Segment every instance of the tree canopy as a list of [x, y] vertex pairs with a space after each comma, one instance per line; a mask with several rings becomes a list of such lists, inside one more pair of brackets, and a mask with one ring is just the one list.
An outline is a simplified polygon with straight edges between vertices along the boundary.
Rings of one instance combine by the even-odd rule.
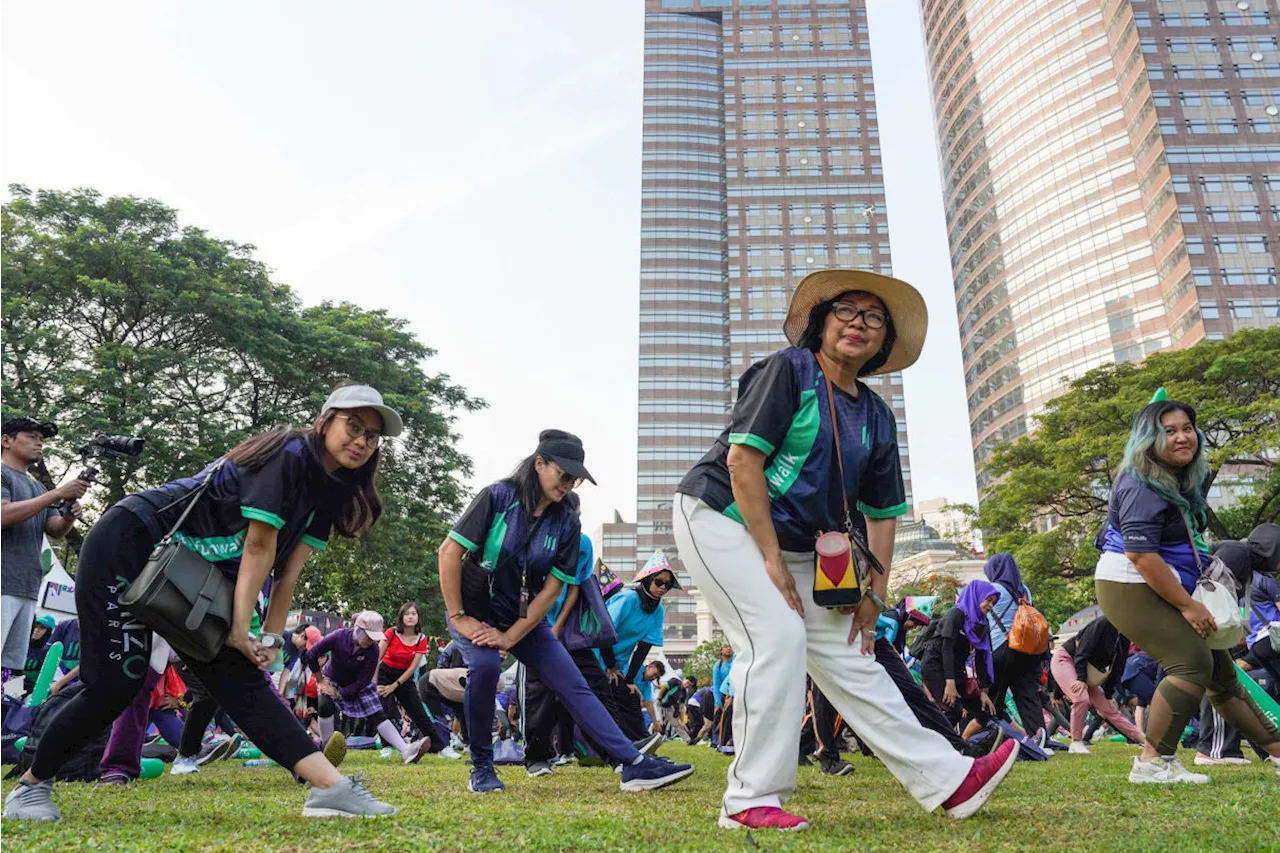
[[60, 474], [77, 462], [72, 450], [97, 433], [140, 435], [148, 441], [143, 455], [104, 465], [94, 505], [100, 508], [130, 492], [193, 473], [246, 437], [281, 424], [310, 424], [331, 388], [345, 379], [374, 385], [404, 417], [406, 434], [386, 443], [379, 486], [387, 505], [382, 521], [359, 541], [337, 539], [307, 567], [297, 593], [297, 606], [341, 611], [369, 607], [392, 612], [403, 600], [418, 599], [427, 622], [440, 611], [434, 551], [465, 499], [463, 481], [472, 463], [457, 447], [455, 414], [484, 406], [445, 375], [427, 373], [423, 365], [434, 353], [409, 330], [407, 320], [347, 303], [304, 306], [289, 286], [272, 281], [268, 267], [254, 257], [254, 246], [216, 238], [198, 228], [180, 225], [177, 211], [156, 200], [103, 196], [94, 190], [36, 191], [14, 184], [2, 213], [2, 360], [5, 410], [55, 421], [62, 432], [49, 446], [48, 466]]
[[1280, 510], [1280, 327], [1242, 330], [1222, 341], [1206, 341], [1187, 349], [1153, 353], [1140, 363], [1102, 366], [1074, 380], [1034, 418], [1036, 426], [1029, 435], [998, 447], [982, 470], [994, 479], [975, 514], [989, 553], [1011, 551], [1026, 578], [1040, 587], [1037, 605], [1047, 601], [1050, 618], [1064, 617], [1093, 601], [1092, 575], [1098, 556], [1092, 540], [1105, 518], [1108, 497], [1135, 414], [1149, 402], [1155, 390], [1165, 386], [1169, 397], [1195, 407], [1199, 426], [1206, 435], [1211, 484], [1235, 493], [1236, 504], [1208, 515], [1209, 532], [1217, 539], [1244, 537], [1258, 523], [1277, 520]]

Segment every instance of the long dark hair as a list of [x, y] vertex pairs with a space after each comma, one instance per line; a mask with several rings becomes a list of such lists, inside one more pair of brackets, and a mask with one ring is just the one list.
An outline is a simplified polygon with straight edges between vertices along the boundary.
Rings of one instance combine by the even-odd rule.
[[[520, 462], [508, 477], [502, 481], [515, 488], [523, 509], [531, 515], [536, 512], [538, 504], [544, 496], [544, 490], [540, 482], [535, 461], [540, 458], [539, 454], [535, 451]], [[575, 435], [559, 429], [547, 429], [539, 434], [539, 444], [552, 440], [565, 440], [580, 441]]]
[[[1205, 451], [1206, 438], [1197, 425], [1197, 416], [1193, 407], [1177, 400], [1164, 400], [1150, 403], [1136, 415], [1117, 474], [1127, 473], [1149, 486], [1162, 497], [1181, 508], [1188, 516], [1193, 525], [1202, 526], [1206, 515], [1206, 501], [1201, 488], [1208, 475], [1208, 462]], [[1167, 440], [1161, 420], [1167, 413], [1181, 411], [1190, 421], [1197, 434], [1197, 449], [1190, 463], [1180, 469], [1172, 469], [1160, 460], [1159, 455], [1166, 448]]]
[[[847, 296], [866, 291], [847, 291], [830, 300], [818, 303], [811, 309], [808, 324], [797, 345], [816, 353], [820, 351], [823, 340], [823, 333], [826, 320], [832, 311], [836, 302]], [[896, 341], [896, 332], [893, 318], [886, 309], [885, 339], [881, 349], [859, 369], [858, 376], [866, 376], [877, 370], [886, 363]]]
[[[381, 451], [381, 446], [372, 452], [369, 459], [360, 468], [353, 470], [342, 469], [327, 475], [347, 486], [348, 497], [335, 515], [334, 528], [340, 535], [353, 538], [375, 523], [383, 513], [383, 502], [376, 487], [376, 477]], [[228, 452], [224, 457], [247, 470], [258, 470], [295, 438], [302, 438], [317, 460], [322, 459], [324, 451], [323, 438], [326, 431], [333, 422], [337, 409], [329, 409], [320, 415], [309, 429], [281, 427], [245, 440]]]
[[406, 629], [404, 622], [404, 615], [411, 609], [417, 612], [419, 616], [418, 624], [415, 627], [415, 634], [422, 634], [421, 615], [421, 611], [418, 607], [415, 602], [410, 601], [401, 605], [397, 613], [395, 620], [395, 628], [398, 633], [404, 633]]

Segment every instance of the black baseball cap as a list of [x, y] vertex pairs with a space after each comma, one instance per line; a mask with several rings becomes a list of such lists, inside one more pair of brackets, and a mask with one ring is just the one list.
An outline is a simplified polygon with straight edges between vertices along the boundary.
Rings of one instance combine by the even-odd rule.
[[546, 439], [540, 442], [536, 452], [543, 460], [556, 463], [565, 473], [575, 478], [585, 479], [594, 485], [598, 484], [584, 466], [585, 452], [582, 441], [575, 436], [564, 434], [565, 435]]
[[50, 438], [56, 436], [58, 432], [57, 426], [51, 422], [41, 422], [29, 416], [21, 415], [4, 418], [0, 432], [5, 435], [14, 436], [22, 432], [39, 432], [43, 438]]

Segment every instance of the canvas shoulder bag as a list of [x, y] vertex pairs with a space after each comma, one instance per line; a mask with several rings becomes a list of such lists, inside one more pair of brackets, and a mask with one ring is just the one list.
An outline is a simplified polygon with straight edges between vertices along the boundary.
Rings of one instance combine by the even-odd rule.
[[135, 619], [161, 635], [186, 659], [204, 663], [212, 661], [225, 644], [231, 625], [235, 585], [218, 567], [175, 538], [181, 527], [224, 463], [220, 460], [210, 471], [175, 524], [157, 545], [136, 580], [120, 597], [120, 603]]
[[1229, 569], [1219, 559], [1211, 557], [1208, 566], [1203, 565], [1190, 523], [1185, 514], [1179, 511], [1187, 531], [1196, 565], [1200, 575], [1191, 597], [1206, 607], [1218, 627], [1205, 636], [1210, 649], [1228, 649], [1234, 647], [1243, 639], [1246, 628], [1237, 597], [1235, 580]]
[[812, 597], [816, 605], [826, 608], [854, 607], [860, 603], [864, 593], [869, 587], [872, 569], [884, 575], [885, 570], [853, 524], [847, 497], [838, 423], [831, 379], [820, 353], [817, 358], [822, 369], [825, 382], [844, 513], [844, 531], [819, 532], [815, 542], [815, 577]]

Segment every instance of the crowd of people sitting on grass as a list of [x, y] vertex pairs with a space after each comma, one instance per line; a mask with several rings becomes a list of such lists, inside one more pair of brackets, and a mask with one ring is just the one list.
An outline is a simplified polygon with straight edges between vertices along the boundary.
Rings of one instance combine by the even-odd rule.
[[[1092, 733], [1112, 731], [1139, 746], [1128, 778], [1135, 784], [1204, 783], [1211, 777], [1185, 769], [1176, 751], [1198, 715], [1201, 764], [1237, 763], [1239, 738], [1280, 774], [1280, 735], [1259, 684], [1276, 689], [1278, 527], [1266, 524], [1240, 541], [1206, 546], [1205, 442], [1192, 407], [1159, 395], [1138, 414], [1113, 486], [1095, 580], [1101, 616], [1057, 648], [1013, 557], [997, 553], [945, 611], [923, 598], [887, 603], [896, 521], [908, 510], [893, 412], [860, 378], [905, 369], [919, 357], [928, 323], [922, 296], [906, 282], [860, 270], [822, 270], [804, 277], [793, 293], [782, 331], [791, 345], [752, 365], [742, 377], [728, 424], [671, 495], [673, 552], [657, 552], [625, 583], [597, 563], [581, 526], [577, 491], [590, 477], [582, 441], [564, 430], [545, 430], [510, 475], [481, 489], [438, 547], [438, 573], [449, 640], [431, 669], [422, 611], [406, 602], [391, 621], [368, 609], [331, 631], [288, 623], [296, 587], [312, 554], [371, 528], [384, 510], [377, 486], [382, 442], [403, 430], [401, 416], [370, 385], [342, 385], [328, 396], [311, 425], [252, 436], [189, 476], [126, 496], [99, 516], [80, 546], [75, 587], [75, 661], [52, 686], [49, 660], [39, 666], [32, 693], [58, 688], [35, 714], [4, 809], [7, 820], [60, 820], [52, 782], [69, 777], [126, 785], [142, 774], [149, 725], [174, 753], [170, 773], [196, 777], [207, 762], [237, 754], [246, 742], [307, 788], [304, 817], [386, 816], [397, 809], [339, 770], [350, 745], [379, 744], [388, 761], [469, 760], [468, 791], [502, 793], [498, 765], [523, 765], [528, 777], [547, 777], [570, 762], [614, 770], [623, 793], [664, 788], [689, 776], [695, 768], [654, 754], [669, 736], [732, 754], [717, 823], [726, 829], [806, 829], [809, 820], [783, 808], [795, 790], [799, 766], [817, 761], [823, 774], [848, 776], [848, 749], [875, 756], [924, 810], [963, 820], [979, 812], [1021, 758], [1087, 753]], [[4, 421], [4, 666], [16, 671], [64, 628], [35, 620], [42, 537], [63, 537], [79, 518], [84, 482], [46, 492], [27, 472], [57, 428], [24, 415]], [[685, 581], [696, 583], [726, 639], [708, 680], [680, 677], [654, 653], [663, 643], [664, 598]], [[1251, 615], [1245, 632], [1235, 593], [1248, 591]], [[1238, 666], [1231, 651], [1244, 640], [1249, 649]]]

